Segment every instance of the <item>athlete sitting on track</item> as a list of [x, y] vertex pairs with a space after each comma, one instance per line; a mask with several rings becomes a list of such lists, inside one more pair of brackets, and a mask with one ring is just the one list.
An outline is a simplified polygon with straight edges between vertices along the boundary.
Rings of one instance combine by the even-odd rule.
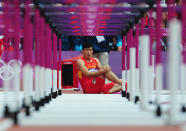
[[[83, 56], [79, 59], [77, 60], [78, 76], [81, 85], [84, 93], [91, 94], [101, 94], [99, 93], [110, 94], [116, 92], [121, 91], [122, 81], [112, 72], [110, 67], [108, 66], [101, 66], [101, 65], [98, 59], [92, 57], [93, 51], [92, 44], [90, 43], [84, 43], [82, 46], [82, 52]], [[106, 84], [105, 83], [105, 78], [113, 82]]]

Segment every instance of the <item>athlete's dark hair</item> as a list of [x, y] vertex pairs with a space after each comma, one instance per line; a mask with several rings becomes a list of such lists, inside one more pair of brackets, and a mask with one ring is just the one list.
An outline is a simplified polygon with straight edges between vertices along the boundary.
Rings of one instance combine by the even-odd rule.
[[85, 50], [83, 49], [88, 48], [93, 47], [91, 43], [87, 42], [84, 42], [82, 45], [82, 49]]

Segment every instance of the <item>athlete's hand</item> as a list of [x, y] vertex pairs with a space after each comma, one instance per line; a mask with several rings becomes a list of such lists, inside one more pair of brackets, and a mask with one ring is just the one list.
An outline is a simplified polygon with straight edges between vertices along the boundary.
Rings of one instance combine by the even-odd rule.
[[105, 67], [101, 66], [103, 67], [100, 67], [99, 71], [102, 73], [105, 73], [106, 72]]
[[111, 69], [109, 66], [103, 66], [99, 69], [103, 74], [104, 72], [104, 74], [109, 72]]
[[109, 66], [103, 66], [100, 68], [101, 70], [104, 74], [109, 72], [111, 70]]
[[104, 73], [108, 73], [111, 69], [110, 66], [106, 65], [107, 66], [103, 66], [105, 67], [105, 71], [107, 72]]

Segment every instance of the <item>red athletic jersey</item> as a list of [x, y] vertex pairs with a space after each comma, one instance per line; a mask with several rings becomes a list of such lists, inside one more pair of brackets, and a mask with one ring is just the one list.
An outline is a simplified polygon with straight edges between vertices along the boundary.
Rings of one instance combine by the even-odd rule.
[[[78, 71], [78, 77], [84, 93], [93, 94], [108, 93], [108, 90], [113, 87], [114, 83], [105, 84], [105, 79], [103, 79], [99, 77], [93, 77], [89, 78], [84, 75], [79, 69]], [[95, 58], [91, 58], [90, 62], [88, 62], [82, 57], [80, 58], [84, 61], [85, 65], [87, 68], [89, 72], [94, 72], [98, 71], [97, 64], [97, 62]]]

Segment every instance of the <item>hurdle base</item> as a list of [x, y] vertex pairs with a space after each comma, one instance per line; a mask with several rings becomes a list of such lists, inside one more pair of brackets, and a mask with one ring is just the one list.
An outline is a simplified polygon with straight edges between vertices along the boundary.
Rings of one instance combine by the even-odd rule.
[[50, 98], [49, 97], [51, 96], [46, 96], [45, 98], [45, 102], [48, 104], [50, 102]]
[[158, 104], [156, 111], [156, 116], [159, 117], [160, 117], [162, 113], [161, 108]]
[[52, 96], [51, 92], [48, 97], [49, 99], [49, 103], [51, 100]]
[[43, 100], [44, 105], [45, 104], [48, 103], [48, 100], [46, 95]]
[[123, 96], [121, 97], [126, 97], [126, 92], [122, 90], [121, 95]]
[[126, 97], [130, 102], [130, 93], [128, 92], [127, 92]]
[[45, 102], [44, 104], [44, 99], [43, 97], [40, 101], [40, 106], [44, 106]]
[[30, 96], [31, 101], [33, 106], [34, 106], [35, 102], [33, 96]]
[[62, 91], [60, 90], [58, 90], [58, 95], [62, 95]]
[[140, 102], [139, 96], [135, 96], [135, 101], [134, 101], [135, 103], [136, 105], [139, 100]]
[[58, 91], [55, 92], [57, 98], [58, 95]]
[[186, 107], [183, 105], [181, 109], [181, 111], [185, 113], [186, 111]]
[[18, 125], [18, 115], [19, 111], [15, 111], [17, 112], [13, 112], [11, 113], [11, 117], [14, 123], [14, 125]]
[[25, 102], [25, 98], [23, 98], [22, 107], [22, 109], [26, 107]]
[[58, 94], [57, 91], [56, 92], [52, 92], [52, 98], [56, 98]]
[[32, 103], [32, 104], [35, 108], [36, 105], [36, 101], [33, 100]]
[[25, 110], [26, 116], [30, 116], [30, 108], [31, 107], [27, 106], [25, 108], [26, 112]]
[[39, 111], [40, 107], [40, 103], [39, 102], [35, 102], [35, 111]]
[[9, 117], [10, 115], [9, 107], [6, 105], [4, 109], [4, 117]]

